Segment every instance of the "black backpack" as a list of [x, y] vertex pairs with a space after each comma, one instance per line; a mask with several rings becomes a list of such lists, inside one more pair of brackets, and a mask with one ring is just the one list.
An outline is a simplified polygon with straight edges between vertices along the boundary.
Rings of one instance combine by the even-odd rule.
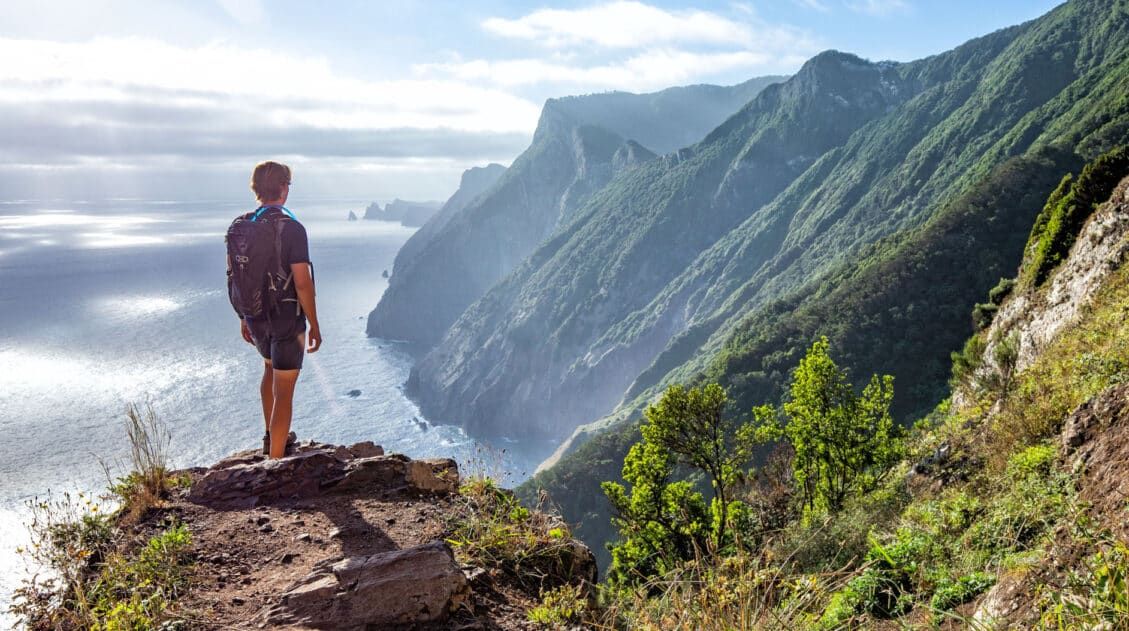
[[[281, 258], [282, 233], [285, 226], [294, 217], [284, 207], [264, 207], [236, 218], [228, 228], [225, 238], [229, 263], [227, 274], [229, 299], [234, 309], [243, 318], [268, 318], [279, 313], [283, 302], [295, 302], [295, 315], [300, 313], [296, 292], [293, 286], [291, 270], [284, 268]], [[278, 213], [264, 214], [270, 208], [279, 208], [287, 214]]]

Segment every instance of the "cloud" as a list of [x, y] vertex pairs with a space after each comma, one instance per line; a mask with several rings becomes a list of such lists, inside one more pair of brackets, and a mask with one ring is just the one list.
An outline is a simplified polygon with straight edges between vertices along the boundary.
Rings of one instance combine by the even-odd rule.
[[792, 0], [793, 3], [804, 8], [810, 9], [825, 13], [829, 12], [832, 9], [822, 0]]
[[311, 158], [362, 158], [367, 159], [446, 158], [472, 162], [516, 156], [529, 142], [529, 134], [517, 132], [479, 132], [444, 128], [328, 129], [303, 125], [275, 127], [257, 120], [252, 110], [220, 110], [204, 107], [127, 103], [77, 102], [54, 105], [50, 110], [13, 103], [0, 103], [0, 164], [84, 164], [98, 158], [110, 163], [164, 158], [192, 162], [236, 160], [253, 156], [287, 155]]
[[516, 19], [493, 17], [487, 19], [481, 24], [485, 30], [499, 36], [536, 42], [554, 48], [589, 45], [620, 49], [679, 43], [701, 43], [723, 45], [751, 45], [754, 41], [754, 33], [748, 24], [732, 20], [715, 13], [699, 10], [667, 10], [631, 0], [622, 0], [579, 9], [540, 9]]
[[481, 59], [443, 63], [417, 64], [412, 70], [421, 75], [440, 74], [456, 77], [466, 81], [485, 81], [508, 87], [542, 84], [564, 84], [578, 87], [582, 91], [613, 89], [648, 91], [701, 80], [706, 77], [743, 69], [750, 76], [757, 69], [798, 66], [808, 57], [804, 54], [790, 54], [783, 56], [751, 50], [738, 50], [723, 52], [697, 52], [675, 49], [652, 49], [613, 62], [586, 66], [534, 58], [494, 61]]
[[910, 6], [903, 0], [851, 0], [844, 3], [848, 8], [854, 11], [871, 15], [880, 16], [884, 16], [907, 10]]
[[255, 26], [262, 25], [266, 20], [266, 12], [262, 4], [261, 0], [217, 0], [220, 6], [239, 23], [249, 26]]
[[0, 102], [65, 102], [69, 101], [146, 102], [156, 99], [165, 104], [247, 108], [257, 111], [259, 116], [277, 126], [300, 124], [328, 128], [447, 127], [472, 131], [531, 132], [537, 120], [539, 106], [509, 93], [453, 81], [415, 80], [365, 81], [336, 74], [325, 59], [295, 57], [273, 50], [240, 48], [226, 44], [211, 44], [193, 49], [147, 39], [98, 39], [81, 44], [30, 40], [0, 39]]

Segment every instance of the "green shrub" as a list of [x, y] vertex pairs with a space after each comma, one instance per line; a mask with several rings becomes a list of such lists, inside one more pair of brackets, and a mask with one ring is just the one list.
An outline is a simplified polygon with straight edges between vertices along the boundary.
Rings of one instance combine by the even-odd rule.
[[584, 616], [588, 611], [588, 601], [584, 594], [581, 586], [565, 585], [542, 592], [541, 597], [541, 602], [527, 613], [527, 619], [531, 622], [549, 626], [559, 626], [575, 624], [582, 622]]
[[991, 587], [996, 581], [994, 576], [981, 572], [975, 572], [955, 580], [943, 579], [938, 582], [930, 602], [930, 606], [933, 611], [934, 621], [938, 622], [942, 620], [946, 612], [973, 599]]
[[1035, 286], [1040, 286], [1068, 253], [1083, 225], [1097, 205], [1107, 200], [1117, 183], [1129, 173], [1129, 146], [1120, 146], [1103, 154], [1084, 167], [1077, 180], [1063, 179], [1059, 187], [1050, 197], [1044, 209], [1037, 219], [1028, 240], [1033, 253], [1026, 275]]
[[578, 563], [570, 529], [559, 517], [524, 507], [511, 491], [501, 488], [490, 478], [479, 477], [468, 480], [460, 489], [460, 497], [464, 503], [448, 522], [451, 533], [447, 540], [462, 561], [485, 567], [498, 567], [526, 587], [547, 588], [576, 582]]
[[982, 331], [990, 326], [999, 308], [997, 304], [991, 303], [978, 303], [974, 305], [972, 312], [972, 320], [977, 331]]
[[1012, 291], [1016, 284], [1016, 280], [1009, 278], [1001, 278], [997, 285], [989, 291], [989, 302], [1000, 307], [1003, 302]]

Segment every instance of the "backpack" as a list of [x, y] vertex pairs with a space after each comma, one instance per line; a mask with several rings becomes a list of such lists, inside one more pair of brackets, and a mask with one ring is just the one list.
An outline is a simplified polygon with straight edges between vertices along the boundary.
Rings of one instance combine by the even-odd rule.
[[[268, 318], [278, 313], [283, 302], [296, 302], [296, 315], [301, 314], [292, 280], [292, 271], [284, 268], [281, 257], [282, 232], [287, 222], [296, 218], [284, 206], [259, 207], [256, 211], [235, 218], [225, 236], [229, 267], [227, 274], [229, 300], [240, 318]], [[263, 215], [270, 208], [280, 208], [286, 215]]]

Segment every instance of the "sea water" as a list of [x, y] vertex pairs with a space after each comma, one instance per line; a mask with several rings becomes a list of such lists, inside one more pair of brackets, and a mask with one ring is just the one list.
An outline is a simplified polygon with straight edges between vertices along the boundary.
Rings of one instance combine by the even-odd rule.
[[[173, 467], [205, 466], [238, 449], [260, 448], [264, 427], [258, 393], [262, 364], [254, 348], [241, 340], [238, 321], [226, 297], [223, 234], [231, 219], [254, 205], [237, 202], [114, 200], [95, 202], [0, 201], [0, 611], [5, 611], [25, 565], [14, 551], [26, 538], [27, 501], [50, 493], [103, 491], [108, 483], [105, 468], [118, 475], [129, 465], [124, 413], [128, 404], [151, 405], [171, 433], [170, 460]], [[307, 356], [295, 396], [293, 428], [299, 438], [340, 444], [368, 440], [413, 457], [451, 457], [512, 484], [523, 480], [548, 448], [478, 442], [455, 426], [428, 422], [401, 390], [413, 363], [412, 350], [396, 342], [365, 337], [366, 317], [384, 291], [396, 252], [414, 229], [379, 221], [345, 221], [349, 210], [365, 206], [362, 200], [293, 201], [290, 208], [307, 228], [316, 281], [318, 314], [324, 341], [320, 351]], [[0, 627], [12, 622], [0, 614]]]

